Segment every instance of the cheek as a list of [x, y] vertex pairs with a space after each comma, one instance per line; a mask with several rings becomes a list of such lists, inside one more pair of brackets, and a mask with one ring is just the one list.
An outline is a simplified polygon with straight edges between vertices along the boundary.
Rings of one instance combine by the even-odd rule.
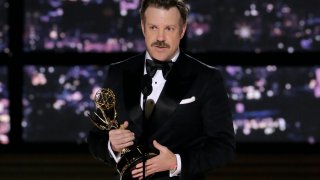
[[152, 40], [153, 39], [149, 36], [151, 35], [145, 34], [144, 39], [145, 37], [145, 41], [148, 45]]
[[180, 40], [180, 36], [175, 36], [177, 35], [171, 37], [169, 43], [170, 41], [171, 45], [177, 46], [178, 45], [179, 45]]
[[154, 40], [155, 36], [155, 35], [150, 32], [149, 32], [145, 34], [145, 37], [148, 42], [150, 42]]

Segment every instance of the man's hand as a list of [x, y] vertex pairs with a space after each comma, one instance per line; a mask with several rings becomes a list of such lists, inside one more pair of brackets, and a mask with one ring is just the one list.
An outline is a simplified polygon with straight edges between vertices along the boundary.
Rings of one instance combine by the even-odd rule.
[[[153, 142], [154, 147], [160, 151], [160, 154], [146, 161], [145, 166], [146, 164], [145, 171], [145, 177], [146, 177], [155, 173], [165, 171], [171, 170], [176, 168], [177, 162], [175, 154], [168, 149], [167, 147], [163, 146], [160, 144], [155, 140]], [[138, 164], [137, 164], [135, 169], [132, 172], [132, 177], [135, 178], [139, 178], [139, 180], [141, 180], [143, 176], [143, 164], [142, 162]], [[168, 175], [169, 177], [169, 172]]]
[[122, 149], [126, 148], [134, 144], [133, 140], [135, 139], [134, 133], [129, 130], [127, 130], [128, 126], [128, 122], [126, 121], [122, 124], [120, 129], [116, 129], [112, 130], [109, 131], [109, 138], [111, 145], [112, 150], [120, 153]]

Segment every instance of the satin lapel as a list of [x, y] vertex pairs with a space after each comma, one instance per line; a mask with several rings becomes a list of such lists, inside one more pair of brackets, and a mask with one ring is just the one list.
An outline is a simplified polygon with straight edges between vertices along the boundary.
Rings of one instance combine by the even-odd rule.
[[189, 70], [185, 71], [188, 63], [188, 60], [182, 52], [179, 57], [173, 66], [171, 71], [168, 76], [167, 81], [163, 89], [157, 102], [153, 113], [149, 121], [148, 131], [150, 135], [155, 133], [159, 129], [168, 121], [170, 117], [186, 94], [189, 90], [193, 82], [193, 77]]
[[124, 73], [124, 80], [123, 84], [124, 90], [124, 102], [129, 116], [132, 121], [135, 125], [135, 127], [138, 131], [142, 132], [142, 110], [140, 106], [141, 86], [141, 82], [143, 74], [144, 60], [144, 54], [134, 58], [134, 61], [131, 66], [130, 69], [125, 72]]

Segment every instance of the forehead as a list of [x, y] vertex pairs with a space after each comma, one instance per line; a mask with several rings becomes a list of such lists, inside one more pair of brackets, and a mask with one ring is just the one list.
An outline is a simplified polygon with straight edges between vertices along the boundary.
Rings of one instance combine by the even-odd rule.
[[156, 24], [160, 24], [171, 25], [179, 24], [180, 20], [181, 20], [181, 16], [178, 9], [175, 7], [174, 7], [167, 9], [150, 6], [150, 7], [147, 8], [145, 12], [145, 19], [146, 23]]

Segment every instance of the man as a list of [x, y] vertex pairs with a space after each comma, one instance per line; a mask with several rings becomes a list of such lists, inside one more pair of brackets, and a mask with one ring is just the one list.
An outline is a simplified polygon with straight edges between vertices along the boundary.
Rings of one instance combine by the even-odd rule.
[[[136, 144], [144, 143], [151, 150], [158, 150], [158, 155], [146, 161], [145, 168], [145, 176], [154, 179], [166, 179], [199, 180], [204, 179], [204, 172], [223, 165], [231, 161], [234, 157], [235, 141], [228, 98], [221, 75], [217, 69], [210, 67], [187, 55], [180, 50], [179, 44], [186, 31], [188, 9], [183, 0], [143, 0], [140, 8], [141, 26], [147, 48], [146, 52], [116, 64], [110, 65], [106, 87], [113, 89], [116, 95], [116, 108], [119, 115], [118, 120], [122, 125], [121, 129], [111, 130], [107, 133], [99, 131], [92, 131], [88, 137], [89, 147], [93, 155], [107, 163], [118, 161], [121, 150]], [[142, 116], [143, 103], [141, 89], [141, 83], [145, 74], [151, 76], [153, 90], [147, 99], [152, 99], [156, 104], [149, 118], [144, 123]], [[153, 62], [164, 63], [172, 60], [174, 64], [164, 65], [172, 69], [164, 71], [151, 69]], [[143, 166], [140, 162], [131, 172], [133, 178], [142, 179], [143, 175]]]

